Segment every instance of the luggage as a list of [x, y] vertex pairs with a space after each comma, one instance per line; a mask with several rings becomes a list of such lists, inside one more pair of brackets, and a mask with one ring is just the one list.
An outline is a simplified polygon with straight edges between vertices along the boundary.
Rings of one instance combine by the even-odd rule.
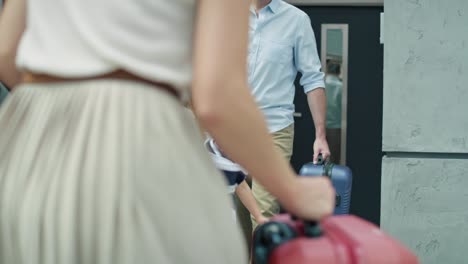
[[334, 212], [335, 215], [349, 214], [350, 207], [352, 186], [352, 172], [348, 167], [334, 164], [326, 160], [325, 162], [319, 154], [319, 160], [317, 164], [309, 163], [305, 164], [300, 170], [299, 174], [303, 176], [326, 176], [330, 178], [335, 189], [336, 193], [336, 206]]
[[260, 264], [377, 264], [419, 264], [418, 258], [401, 244], [384, 233], [375, 225], [352, 215], [346, 215], [332, 216], [323, 220], [320, 224], [291, 219], [290, 215], [282, 213], [269, 222], [259, 227], [254, 233], [253, 252], [253, 264]]

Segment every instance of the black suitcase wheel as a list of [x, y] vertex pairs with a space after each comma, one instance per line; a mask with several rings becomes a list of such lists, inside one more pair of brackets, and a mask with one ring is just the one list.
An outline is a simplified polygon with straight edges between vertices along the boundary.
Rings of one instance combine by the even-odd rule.
[[297, 234], [291, 227], [284, 223], [276, 222], [269, 222], [257, 228], [254, 235], [254, 244], [253, 242], [254, 250], [254, 260], [253, 264], [267, 264], [269, 256], [274, 249], [288, 241], [293, 239], [297, 237]]

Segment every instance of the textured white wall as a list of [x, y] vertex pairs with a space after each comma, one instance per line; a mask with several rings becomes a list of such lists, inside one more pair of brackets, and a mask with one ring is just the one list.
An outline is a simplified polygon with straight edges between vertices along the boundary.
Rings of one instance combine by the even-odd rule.
[[385, 4], [385, 50], [383, 147], [384, 151], [400, 151], [461, 153], [468, 152], [468, 0], [387, 0]]
[[468, 238], [468, 0], [385, 0], [385, 39], [383, 141], [383, 150], [389, 154], [383, 159], [382, 170], [381, 227], [401, 240], [416, 252], [424, 264], [457, 264], [468, 263], [466, 238]]
[[405, 244], [415, 251], [420, 258], [422, 264], [463, 264], [468, 263], [467, 255], [468, 249], [467, 239], [468, 235], [468, 159], [445, 159], [403, 158], [384, 158], [382, 169], [383, 173], [382, 184], [382, 202], [381, 225], [384, 230], [399, 239]]

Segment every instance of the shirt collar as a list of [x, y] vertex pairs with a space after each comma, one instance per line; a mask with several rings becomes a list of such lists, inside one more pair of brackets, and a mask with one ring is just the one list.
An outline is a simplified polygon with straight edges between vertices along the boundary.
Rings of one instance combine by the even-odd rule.
[[[273, 13], [277, 13], [279, 10], [281, 6], [280, 0], [273, 0], [264, 8], [269, 8], [272, 12]], [[252, 4], [250, 8], [251, 13], [255, 14], [256, 13], [254, 4], [253, 6]]]
[[257, 13], [256, 12], [255, 7], [252, 3], [250, 6], [250, 12], [253, 14]]
[[268, 6], [273, 13], [277, 13], [279, 11], [280, 7], [280, 0], [272, 0]]

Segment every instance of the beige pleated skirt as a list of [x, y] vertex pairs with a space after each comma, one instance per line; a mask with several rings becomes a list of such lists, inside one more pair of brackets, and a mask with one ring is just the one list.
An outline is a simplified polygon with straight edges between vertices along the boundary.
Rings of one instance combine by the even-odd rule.
[[13, 92], [0, 108], [0, 264], [183, 264], [187, 263], [232, 264], [247, 263], [247, 256], [238, 227], [232, 222], [231, 205], [223, 177], [215, 168], [204, 149], [198, 127], [177, 100], [165, 92], [148, 85], [127, 81], [98, 80], [75, 83], [35, 84], [23, 85]]

